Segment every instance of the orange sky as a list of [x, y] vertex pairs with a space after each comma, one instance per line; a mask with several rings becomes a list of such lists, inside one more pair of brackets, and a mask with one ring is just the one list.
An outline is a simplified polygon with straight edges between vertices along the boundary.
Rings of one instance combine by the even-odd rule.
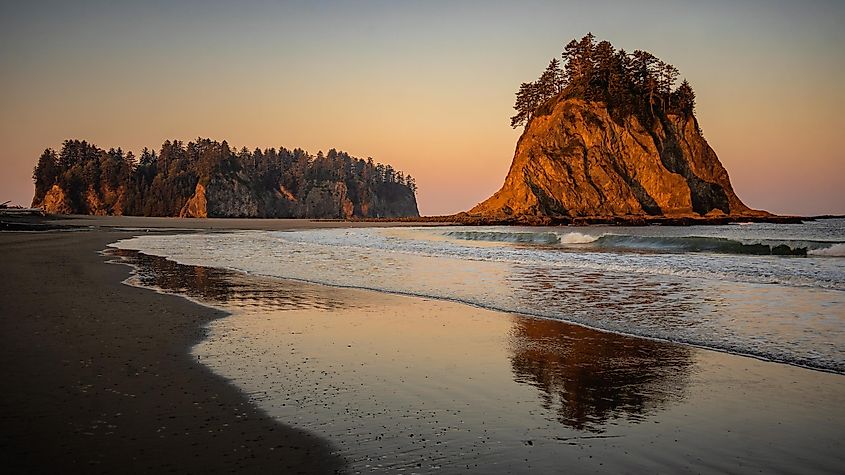
[[165, 138], [188, 140], [201, 136], [249, 147], [301, 147], [313, 152], [335, 148], [391, 164], [417, 178], [420, 211], [427, 215], [466, 210], [499, 188], [509, 167], [518, 133], [508, 126], [514, 92], [521, 81], [532, 80], [568, 40], [590, 31], [626, 50], [646, 49], [677, 66], [698, 92], [698, 116], [705, 135], [730, 173], [735, 190], [748, 205], [782, 213], [845, 213], [845, 152], [839, 141], [845, 125], [840, 111], [845, 110], [844, 8], [840, 2], [804, 2], [799, 6], [779, 2], [749, 1], [737, 6], [732, 2], [644, 3], [631, 10], [627, 3], [597, 2], [588, 7], [557, 2], [471, 2], [249, 2], [236, 7], [211, 2], [151, 3], [90, 2], [78, 4], [3, 5], [0, 9], [0, 91], [0, 137], [4, 144], [1, 154], [0, 199], [28, 205], [33, 191], [30, 175], [38, 155], [47, 147], [57, 148], [65, 138], [84, 138], [102, 147], [121, 146], [136, 152], [145, 146], [157, 148]]

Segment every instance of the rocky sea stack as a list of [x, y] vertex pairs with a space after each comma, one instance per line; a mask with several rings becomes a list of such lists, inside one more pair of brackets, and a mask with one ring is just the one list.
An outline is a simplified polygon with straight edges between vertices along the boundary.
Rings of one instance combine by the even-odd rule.
[[751, 218], [764, 219], [773, 216], [766, 212], [749, 209], [735, 194], [726, 171], [702, 134], [694, 112], [695, 96], [688, 82], [684, 81], [675, 89], [678, 70], [643, 50], [629, 54], [605, 41], [596, 43], [591, 33], [579, 41], [572, 40], [563, 53], [563, 65], [555, 58], [537, 82], [523, 84], [518, 92], [512, 126], [526, 125], [517, 145], [513, 161], [502, 188], [492, 196], [468, 212], [469, 217], [486, 221], [534, 224], [555, 222], [602, 221], [622, 218], [628, 220]]
[[227, 143], [200, 138], [193, 142], [165, 141], [158, 154], [145, 148], [139, 159], [119, 149], [104, 150], [84, 141], [66, 140], [60, 152], [45, 149], [34, 171], [35, 191], [32, 205], [52, 214], [130, 215], [188, 217], [304, 218], [394, 218], [419, 216], [415, 195], [416, 185], [413, 178], [386, 165], [356, 158], [333, 149], [326, 154], [311, 155], [300, 149], [231, 150]]

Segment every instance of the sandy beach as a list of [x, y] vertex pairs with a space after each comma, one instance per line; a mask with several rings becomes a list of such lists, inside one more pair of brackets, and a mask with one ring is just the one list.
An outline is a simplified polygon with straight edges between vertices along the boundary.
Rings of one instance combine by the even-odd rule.
[[[0, 363], [8, 382], [2, 396], [0, 450], [11, 473], [100, 472], [232, 472], [330, 473], [338, 471], [519, 473], [524, 472], [769, 472], [835, 473], [844, 463], [845, 383], [843, 376], [682, 345], [598, 331], [572, 324], [483, 309], [453, 302], [253, 276], [220, 269], [184, 265], [127, 251], [102, 251], [112, 242], [142, 233], [255, 228], [277, 230], [348, 226], [344, 223], [297, 220], [195, 220], [77, 217], [55, 221], [80, 228], [70, 231], [0, 233], [0, 264], [5, 280], [0, 292]], [[124, 260], [138, 267], [133, 277], [131, 266], [107, 263]]]
[[348, 459], [351, 471], [373, 472], [450, 473], [542, 473], [769, 472], [835, 473], [842, 463], [845, 384], [843, 376], [682, 345], [598, 331], [571, 324], [487, 310], [452, 302], [258, 277], [225, 270], [185, 265], [119, 250], [143, 271], [135, 284], [178, 293], [233, 314], [211, 323], [209, 337], [192, 349], [195, 356], [242, 388], [254, 403], [278, 421], [288, 421], [330, 439]]
[[344, 466], [326, 441], [277, 423], [249, 402], [243, 393], [191, 357], [188, 350], [204, 337], [203, 325], [224, 315], [176, 296], [163, 295], [122, 284], [132, 270], [127, 266], [105, 264], [107, 259], [99, 253], [107, 244], [130, 234], [105, 231], [80, 231], [74, 232], [0, 233], [0, 269], [4, 278], [0, 291], [0, 366], [6, 382], [0, 404], [0, 451], [6, 473], [197, 473], [230, 472], [333, 473]]

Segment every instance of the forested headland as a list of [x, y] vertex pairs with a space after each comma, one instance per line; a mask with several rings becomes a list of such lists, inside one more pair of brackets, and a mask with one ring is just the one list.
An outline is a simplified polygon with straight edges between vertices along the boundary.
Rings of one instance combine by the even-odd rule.
[[232, 149], [226, 141], [218, 142], [204, 137], [187, 143], [177, 140], [166, 140], [157, 152], [146, 148], [137, 156], [120, 148], [103, 149], [83, 140], [66, 140], [59, 151], [47, 148], [40, 157], [34, 171], [35, 193], [33, 204], [55, 213], [163, 216], [322, 217], [330, 218], [416, 216], [416, 180], [391, 166], [374, 162], [372, 158], [364, 160], [334, 149], [313, 155], [299, 148]]

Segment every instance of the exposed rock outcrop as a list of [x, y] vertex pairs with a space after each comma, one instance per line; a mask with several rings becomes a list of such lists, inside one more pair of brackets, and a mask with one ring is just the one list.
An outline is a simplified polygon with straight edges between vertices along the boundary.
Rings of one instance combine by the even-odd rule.
[[37, 196], [33, 199], [32, 207], [41, 209], [47, 214], [86, 214], [102, 216], [107, 215], [123, 215], [122, 202], [124, 192], [122, 188], [114, 189], [104, 188], [100, 190], [89, 187], [75, 197], [70, 197], [60, 185], [54, 183], [40, 201]]
[[416, 200], [414, 194], [408, 192], [407, 188], [394, 183], [380, 183], [375, 186], [374, 192], [367, 200], [362, 203], [360, 215], [369, 218], [384, 218], [419, 217]]
[[499, 221], [528, 222], [564, 221], [582, 217], [663, 216], [669, 217], [770, 216], [767, 212], [751, 210], [734, 194], [727, 172], [700, 132], [695, 116], [656, 114], [652, 125], [644, 126], [634, 114], [614, 120], [603, 103], [571, 98], [550, 105], [548, 113], [533, 117], [518, 141], [513, 161], [502, 188], [491, 197], [468, 211], [470, 216]]
[[198, 182], [194, 195], [189, 198], [179, 213], [179, 217], [194, 217], [198, 218], [217, 217], [305, 218], [349, 219], [359, 217], [369, 218], [392, 217], [412, 217], [419, 216], [414, 195], [407, 187], [391, 183], [378, 184], [373, 191], [353, 202], [346, 184], [340, 181], [321, 181], [308, 188], [301, 200], [284, 188], [256, 192], [243, 175], [227, 176], [216, 176], [206, 186]]
[[182, 208], [178, 217], [203, 218], [208, 218], [208, 211], [207, 206], [208, 202], [205, 187], [199, 183], [196, 186], [194, 195], [190, 198], [188, 200]]
[[43, 209], [45, 213], [56, 214], [71, 214], [73, 210], [63, 189], [59, 185], [54, 184], [45, 195], [42, 201], [33, 201], [32, 207]]
[[187, 201], [180, 212], [180, 217], [194, 217], [198, 218], [217, 217], [264, 217], [259, 211], [259, 201], [255, 193], [243, 176], [236, 175], [232, 177], [214, 176], [207, 185], [197, 183], [194, 195]]
[[308, 192], [303, 203], [305, 215], [314, 216], [323, 216], [331, 218], [348, 218], [353, 216], [353, 205], [347, 195], [347, 188], [345, 184], [340, 182], [334, 183], [323, 183], [314, 187]]

